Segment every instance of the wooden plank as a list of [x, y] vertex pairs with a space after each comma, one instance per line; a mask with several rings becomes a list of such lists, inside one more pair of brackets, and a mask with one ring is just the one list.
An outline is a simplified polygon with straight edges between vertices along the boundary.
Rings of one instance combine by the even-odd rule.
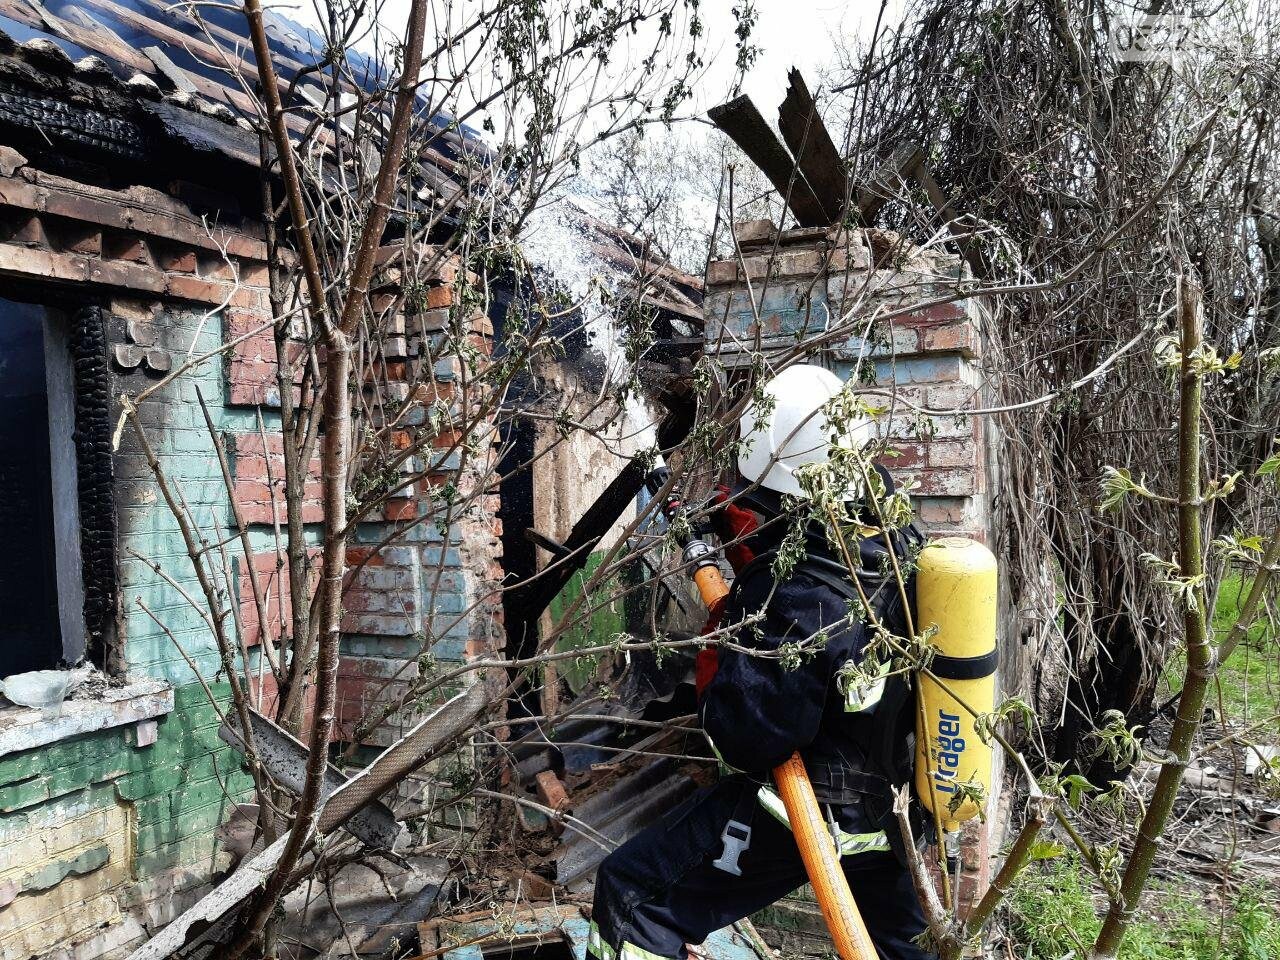
[[789, 86], [785, 97], [779, 108], [779, 128], [785, 142], [826, 213], [828, 223], [839, 222], [848, 194], [848, 181], [843, 161], [817, 109], [816, 104], [799, 71], [793, 67], [789, 74]]
[[857, 194], [858, 213], [861, 223], [865, 226], [871, 225], [885, 203], [896, 196], [902, 185], [913, 176], [922, 163], [925, 155], [923, 148], [916, 144], [901, 144], [892, 152], [887, 162], [878, 169], [870, 181], [858, 187]]
[[164, 43], [186, 50], [213, 66], [238, 71], [252, 86], [261, 80], [256, 66], [244, 58], [234, 58], [230, 51], [221, 50], [190, 34], [175, 29], [108, 0], [80, 0], [83, 5], [100, 11], [108, 16]]
[[220, 242], [228, 244], [227, 251], [232, 255], [257, 260], [265, 260], [266, 248], [263, 242], [242, 229], [228, 229], [214, 224], [208, 232], [203, 220], [179, 205], [159, 202], [162, 195], [148, 197], [144, 187], [115, 192], [40, 172], [34, 185], [21, 178], [0, 178], [0, 206], [8, 206], [165, 238], [218, 252]]
[[955, 220], [953, 205], [926, 167], [921, 162], [912, 175], [925, 191], [931, 202], [945, 223], [962, 255], [970, 267], [975, 278], [985, 280], [990, 274], [985, 261], [977, 245], [969, 238], [961, 236], [952, 225]]
[[[215, 68], [236, 72], [251, 89], [261, 81], [256, 65], [244, 56], [236, 56], [233, 50], [219, 48], [198, 38], [141, 15], [110, 0], [80, 0], [84, 5], [95, 9], [163, 43], [185, 50]], [[211, 99], [221, 99], [251, 114], [258, 112], [252, 101], [229, 77], [226, 84], [213, 83], [188, 69], [187, 74], [200, 91]], [[292, 113], [287, 113], [286, 122], [291, 132], [300, 137], [306, 132], [306, 121]], [[277, 84], [283, 97], [288, 97], [287, 84], [280, 77]], [[248, 50], [244, 40], [238, 44], [240, 49]]]
[[[247, 32], [242, 35], [226, 29], [206, 17], [200, 26], [192, 20], [179, 14], [177, 10], [165, 3], [159, 3], [152, 0], [136, 0], [140, 8], [158, 20], [162, 18], [179, 29], [200, 30], [199, 36], [219, 50], [249, 50], [251, 42]], [[304, 64], [281, 51], [278, 39], [273, 38], [268, 24], [269, 47], [277, 70], [278, 84], [284, 97], [288, 88], [288, 75], [303, 69]], [[343, 81], [343, 89], [354, 92], [350, 84]], [[321, 59], [321, 51], [314, 51], [316, 60]]]
[[658, 282], [665, 286], [672, 285], [671, 292], [683, 297], [685, 295], [677, 288], [682, 285], [695, 289], [701, 289], [701, 282], [660, 260], [638, 258], [628, 251], [608, 243], [588, 242], [588, 249], [608, 262], [616, 265], [628, 272], [635, 280], [644, 279], [650, 282]]
[[0, 13], [17, 22], [38, 30], [43, 30], [47, 29], [42, 12], [32, 4], [22, 0], [3, 0], [0, 4]]
[[801, 171], [797, 169], [791, 156], [765, 121], [748, 96], [743, 95], [709, 110], [708, 116], [716, 126], [727, 134], [761, 170], [781, 195], [788, 200], [788, 205], [802, 226], [825, 226], [832, 222]]
[[179, 91], [194, 95], [198, 90], [189, 75], [172, 61], [161, 47], [153, 45], [143, 48], [143, 52], [146, 56], [155, 66], [174, 86]]

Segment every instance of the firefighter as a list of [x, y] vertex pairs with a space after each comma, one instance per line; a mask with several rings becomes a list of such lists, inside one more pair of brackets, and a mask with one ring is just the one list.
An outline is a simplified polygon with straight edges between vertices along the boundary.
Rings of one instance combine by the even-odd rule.
[[[742, 415], [742, 446], [731, 500], [717, 515], [722, 541], [739, 541], [726, 553], [737, 573], [721, 622], [731, 626], [759, 613], [760, 619], [733, 632], [734, 642], [767, 655], [753, 655], [725, 647], [701, 651], [697, 672], [700, 720], [722, 763], [736, 771], [685, 801], [605, 858], [596, 877], [589, 951], [598, 960], [682, 960], [711, 933], [768, 906], [806, 883], [806, 872], [768, 772], [799, 749], [833, 832], [852, 891], [882, 960], [927, 960], [931, 955], [914, 941], [926, 929], [891, 813], [891, 787], [909, 782], [912, 768], [912, 695], [900, 674], [846, 685], [837, 679], [845, 663], [859, 663], [870, 638], [848, 570], [820, 523], [803, 519], [806, 554], [785, 580], [774, 582], [774, 558], [794, 520], [782, 499], [805, 497], [795, 472], [805, 464], [826, 462], [833, 432], [823, 410], [843, 385], [826, 369], [798, 364], [777, 375], [764, 388], [773, 400]], [[856, 542], [859, 579], [878, 616], [895, 635], [905, 635], [902, 593], [891, 571], [885, 537], [877, 532]], [[892, 533], [889, 539], [905, 568], [924, 540], [913, 526]], [[841, 444], [864, 444], [873, 430], [869, 421], [834, 426]], [[852, 488], [845, 495], [856, 507], [864, 493]]]

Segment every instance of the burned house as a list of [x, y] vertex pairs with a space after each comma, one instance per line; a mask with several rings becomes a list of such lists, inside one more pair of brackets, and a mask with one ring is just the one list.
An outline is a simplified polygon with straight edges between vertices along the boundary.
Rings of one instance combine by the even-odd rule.
[[[282, 606], [289, 587], [271, 540], [279, 525], [283, 450], [268, 425], [280, 406], [261, 206], [260, 141], [241, 116], [253, 107], [203, 36], [245, 48], [240, 15], [211, 6], [199, 31], [184, 12], [152, 0], [29, 3], [0, 0], [0, 484], [0, 529], [8, 536], [0, 571], [0, 672], [7, 699], [0, 707], [0, 958], [55, 957], [80, 960], [122, 955], [196, 903], [234, 863], [223, 829], [251, 788], [239, 754], [218, 731], [231, 684], [207, 623], [185, 597], [198, 591], [181, 531], [154, 480], [156, 466], [179, 483], [187, 505], [220, 540], [244, 525], [257, 551], [251, 563]], [[630, 458], [652, 444], [647, 421], [659, 411], [642, 405], [611, 434], [584, 436], [476, 499], [481, 508], [443, 527], [426, 523], [401, 536], [423, 493], [408, 487], [362, 523], [346, 557], [354, 570], [344, 595], [337, 736], [358, 760], [376, 756], [415, 722], [412, 710], [395, 710], [368, 729], [360, 723], [372, 706], [399, 699], [426, 658], [437, 668], [529, 649], [571, 603], [606, 551], [624, 541], [643, 497], [643, 468]], [[703, 282], [652, 260], [640, 243], [580, 216], [577, 243], [620, 276], [643, 275], [642, 290], [616, 289], [658, 319], [652, 387], [705, 349], [733, 368], [732, 340], [755, 337], [748, 285], [759, 268], [771, 273], [762, 304], [766, 337], [793, 335], [854, 271], [886, 283], [911, 271], [881, 264], [862, 235], [815, 229], [741, 236], [745, 259], [715, 262]], [[659, 731], [614, 722], [667, 720], [688, 711], [687, 661], [626, 672], [609, 722], [569, 722], [549, 736], [524, 736], [510, 758], [512, 791], [553, 809], [565, 804], [609, 841], [621, 841], [712, 774], [691, 727]], [[914, 392], [932, 406], [961, 403], [980, 381], [980, 317], [954, 306], [895, 323], [889, 346], [872, 351], [877, 377]], [[903, 435], [900, 467], [919, 475], [921, 517], [939, 528], [989, 537], [987, 445], [968, 421]], [[461, 388], [456, 364], [429, 351], [443, 317], [460, 318], [480, 352], [501, 354], [503, 315], [466, 312], [445, 269], [417, 297], [399, 333], [382, 344], [389, 370], [429, 367], [430, 393], [448, 398]], [[566, 340], [580, 351], [542, 369], [526, 400], [571, 412], [606, 390], [610, 349], [581, 319]], [[520, 818], [533, 855], [525, 868], [553, 891], [581, 894], [603, 852], [537, 814]], [[244, 661], [261, 664], [264, 624], [242, 564], [229, 584]], [[318, 61], [320, 38], [270, 16], [271, 47], [290, 77]], [[437, 185], [482, 144], [465, 129], [450, 131], [421, 163]], [[601, 661], [542, 680], [541, 701], [521, 703], [528, 717], [576, 697]], [[635, 610], [602, 608], [563, 643], [628, 630]], [[156, 388], [144, 411], [153, 449], [122, 428], [122, 401]], [[519, 451], [554, 427], [554, 418], [526, 422], [503, 442]], [[846, 374], [868, 356], [864, 345], [843, 343], [830, 358]], [[317, 477], [307, 478], [303, 519], [313, 529], [322, 518]], [[930, 283], [955, 282], [958, 262], [916, 263]], [[462, 486], [479, 482], [460, 461], [443, 458], [433, 469]], [[278, 696], [267, 675], [245, 669], [259, 708]], [[407, 375], [381, 387], [400, 403], [425, 385]], [[227, 475], [210, 440], [211, 429], [226, 453]], [[315, 95], [303, 82], [290, 95]]]

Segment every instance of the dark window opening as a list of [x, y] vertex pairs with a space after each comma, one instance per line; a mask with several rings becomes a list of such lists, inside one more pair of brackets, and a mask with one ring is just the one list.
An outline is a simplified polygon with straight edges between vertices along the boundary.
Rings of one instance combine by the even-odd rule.
[[[85, 574], [91, 565], [86, 546], [98, 556], [101, 550], [94, 538], [102, 525], [94, 499], [87, 500], [80, 462], [85, 454], [111, 455], [103, 443], [107, 423], [105, 350], [100, 315], [93, 311], [87, 324], [84, 310], [73, 315], [53, 307], [0, 299], [0, 676], [79, 663], [88, 655], [98, 659], [104, 637], [100, 624], [89, 626], [87, 613], [100, 617], [87, 596]], [[83, 388], [87, 377], [102, 381], [91, 398]], [[88, 417], [88, 406], [101, 405], [100, 417]], [[114, 583], [114, 551], [108, 578]], [[85, 502], [92, 508], [85, 524]], [[112, 545], [115, 521], [110, 520]]]

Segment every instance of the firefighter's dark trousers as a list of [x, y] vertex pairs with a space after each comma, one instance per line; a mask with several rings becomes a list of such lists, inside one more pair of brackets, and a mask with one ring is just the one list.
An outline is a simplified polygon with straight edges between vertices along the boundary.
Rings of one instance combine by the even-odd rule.
[[[722, 849], [721, 832], [734, 813], [744, 786], [736, 779], [700, 791], [616, 850], [601, 865], [596, 878], [589, 952], [599, 960], [686, 960], [686, 945], [700, 945], [710, 933], [733, 923], [773, 903], [803, 885], [808, 879], [790, 829], [758, 805], [751, 817], [752, 836], [749, 849], [739, 859], [742, 876], [734, 876], [712, 865]], [[926, 927], [907, 871], [892, 851], [874, 851], [844, 856], [843, 865], [854, 896], [881, 960], [930, 960], [933, 956], [912, 942]], [[846, 807], [837, 814], [843, 828], [858, 830], [861, 811]]]

